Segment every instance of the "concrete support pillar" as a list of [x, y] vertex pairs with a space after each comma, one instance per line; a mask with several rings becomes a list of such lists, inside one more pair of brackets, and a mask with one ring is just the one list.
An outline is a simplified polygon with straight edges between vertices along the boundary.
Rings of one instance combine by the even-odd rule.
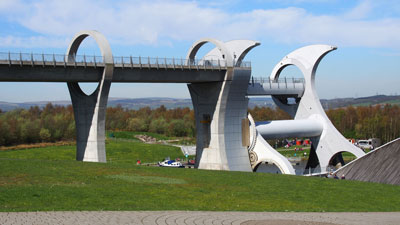
[[251, 71], [247, 69], [235, 68], [228, 68], [226, 76], [226, 80], [222, 82], [207, 83], [199, 84], [189, 84], [188, 86], [192, 99], [195, 112], [197, 134], [196, 167], [200, 169], [225, 170], [246, 171], [252, 171], [249, 158], [246, 144], [249, 140], [242, 140], [242, 122], [247, 121], [247, 114], [248, 100], [246, 96], [248, 82], [250, 78]]
[[196, 158], [196, 168], [204, 169], [221, 170], [252, 171], [247, 148], [249, 144], [247, 110], [248, 105], [247, 88], [251, 73], [250, 68], [241, 68], [240, 66], [247, 53], [254, 47], [259, 45], [259, 42], [244, 40], [237, 40], [224, 43], [214, 39], [205, 38], [195, 42], [189, 50], [187, 57], [190, 61], [194, 61], [196, 55], [199, 49], [206, 43], [211, 43], [217, 46], [205, 55], [201, 60], [217, 60], [227, 68], [224, 81], [220, 82], [197, 83], [188, 85], [192, 100], [195, 112], [197, 135]]
[[[212, 82], [208, 83], [204, 83], [188, 84], [189, 91], [192, 99], [193, 107], [195, 112], [196, 128], [196, 161], [195, 168], [199, 168], [200, 162], [203, 163], [202, 159], [203, 149], [210, 147], [211, 133], [211, 121], [213, 120], [214, 114], [223, 83], [224, 82]], [[215, 151], [215, 158], [219, 158], [214, 161], [220, 161], [219, 151], [217, 156], [217, 151]]]
[[70, 45], [67, 53], [68, 57], [68, 62], [74, 61], [79, 46], [84, 39], [89, 36], [93, 37], [99, 46], [103, 57], [104, 69], [101, 79], [97, 88], [91, 95], [86, 95], [80, 88], [78, 83], [74, 82], [67, 83], [71, 98], [74, 112], [76, 128], [77, 148], [76, 159], [79, 161], [106, 162], [105, 141], [105, 123], [107, 102], [113, 73], [113, 59], [110, 46], [108, 42], [103, 35], [96, 31], [84, 31], [77, 34]]

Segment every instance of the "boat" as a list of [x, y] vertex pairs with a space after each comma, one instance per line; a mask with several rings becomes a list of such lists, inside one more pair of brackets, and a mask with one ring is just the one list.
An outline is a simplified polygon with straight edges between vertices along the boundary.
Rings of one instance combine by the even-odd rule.
[[162, 162], [158, 162], [158, 165], [161, 167], [167, 167], [180, 168], [184, 168], [184, 167], [181, 162], [177, 162], [174, 160], [166, 160]]

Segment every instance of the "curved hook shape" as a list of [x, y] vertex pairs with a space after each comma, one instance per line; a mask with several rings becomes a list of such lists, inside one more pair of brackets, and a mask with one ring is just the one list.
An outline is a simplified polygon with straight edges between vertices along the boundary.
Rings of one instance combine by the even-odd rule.
[[318, 67], [319, 63], [325, 55], [332, 51], [337, 49], [337, 47], [328, 45], [310, 45], [298, 49], [292, 52], [283, 58], [274, 68], [270, 76], [272, 80], [278, 79], [281, 72], [284, 68], [290, 65], [294, 65], [298, 67], [302, 72], [304, 76], [306, 83], [310, 82], [314, 83], [315, 77], [315, 73]]
[[225, 43], [222, 42], [218, 40], [210, 38], [204, 38], [200, 40], [199, 40], [192, 45], [188, 52], [187, 59], [192, 60], [194, 60], [196, 55], [198, 51], [203, 45], [207, 43], [211, 43], [213, 44], [217, 47], [219, 51], [222, 55], [222, 60], [223, 58], [226, 62], [228, 67], [233, 67], [233, 59], [231, 54], [225, 44]]
[[312, 118], [319, 121], [323, 124], [323, 130], [320, 136], [316, 138], [312, 138], [314, 148], [318, 158], [322, 171], [328, 168], [331, 157], [337, 153], [345, 151], [350, 152], [356, 156], [359, 157], [365, 154], [362, 150], [349, 143], [332, 124], [321, 105], [315, 87], [315, 74], [320, 62], [325, 55], [338, 48], [328, 45], [310, 45], [296, 50], [284, 57], [275, 67], [270, 75], [270, 79], [278, 79], [281, 72], [286, 66], [293, 65], [299, 68], [304, 75], [305, 83], [305, 90], [303, 96], [294, 104], [290, 105], [285, 102], [285, 99], [283, 99], [278, 96], [272, 96], [275, 103], [284, 110], [296, 119], [305, 119]]
[[312, 92], [311, 94], [316, 97], [318, 96], [315, 87], [315, 74], [319, 64], [322, 59], [330, 52], [337, 49], [337, 46], [323, 45], [310, 45], [298, 49], [292, 52], [283, 58], [274, 68], [270, 76], [270, 80], [275, 80], [279, 78], [281, 71], [286, 67], [290, 65], [294, 65], [300, 69], [304, 76], [305, 82], [305, 89], [304, 96], [308, 92]]
[[[253, 49], [255, 47], [260, 45], [260, 42], [256, 41], [248, 40], [233, 40], [231, 41], [225, 42], [225, 44], [230, 53], [232, 57], [236, 62], [235, 66], [239, 66], [249, 51]], [[218, 48], [214, 48], [204, 56], [204, 59], [209, 59], [207, 58], [214, 59], [222, 59], [222, 55], [221, 50], [220, 52]]]
[[[310, 45], [298, 49], [290, 53], [281, 60], [274, 68], [271, 73], [270, 78], [272, 80], [277, 80], [281, 74], [282, 70], [288, 66], [293, 65], [297, 67], [302, 73], [304, 77], [305, 81], [305, 90], [302, 98], [307, 98], [306, 95], [312, 96], [312, 98], [317, 98], [318, 102], [319, 100], [315, 87], [315, 74], [319, 64], [326, 54], [332, 51], [337, 49], [337, 47], [328, 45]], [[297, 112], [299, 104], [290, 105], [285, 102], [285, 99], [282, 99], [276, 96], [272, 96], [273, 100], [277, 105], [288, 113], [293, 117], [297, 116]], [[319, 107], [323, 113], [322, 105], [318, 104], [314, 107]]]

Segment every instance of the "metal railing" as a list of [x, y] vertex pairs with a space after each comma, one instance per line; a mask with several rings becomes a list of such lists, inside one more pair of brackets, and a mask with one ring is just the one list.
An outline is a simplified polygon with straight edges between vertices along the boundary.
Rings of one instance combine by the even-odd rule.
[[304, 78], [286, 78], [288, 77], [276, 79], [272, 79], [269, 77], [251, 77], [249, 85], [259, 84], [264, 87], [266, 86], [271, 88], [279, 88], [277, 89], [284, 88], [288, 89], [295, 88], [293, 89], [300, 88], [298, 87], [304, 88], [304, 84], [305, 82]]
[[254, 83], [304, 83], [304, 78], [286, 78], [288, 77], [276, 79], [275, 80], [270, 78], [271, 77], [251, 77], [251, 82]]
[[[9, 53], [0, 52], [0, 64], [19, 65], [29, 65], [36, 66], [34, 65], [49, 66], [58, 66], [62, 65], [67, 66], [104, 66], [104, 60], [102, 56], [88, 55], [73, 55], [51, 54], [18, 53], [14, 53], [8, 52]], [[210, 60], [194, 59], [194, 60], [179, 58], [169, 58], [133, 57], [115, 56], [113, 59], [114, 66], [126, 68], [132, 67], [147, 68], [162, 68], [169, 69], [167, 68], [176, 69], [182, 68], [191, 69], [227, 69], [227, 64], [226, 60]], [[242, 61], [238, 62], [233, 60], [232, 64], [236, 67], [250, 68], [252, 63]]]

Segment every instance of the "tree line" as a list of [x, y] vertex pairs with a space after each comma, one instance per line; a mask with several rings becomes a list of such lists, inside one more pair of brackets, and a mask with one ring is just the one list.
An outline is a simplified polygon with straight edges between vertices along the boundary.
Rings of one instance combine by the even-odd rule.
[[365, 106], [355, 107], [351, 106], [343, 108], [326, 110], [327, 115], [335, 126], [345, 137], [349, 138], [360, 139], [377, 138], [381, 139], [382, 143], [388, 142], [396, 138], [400, 137], [400, 105], [393, 105], [385, 104], [387, 105]]
[[[0, 146], [4, 146], [45, 142], [70, 141], [76, 138], [73, 109], [71, 105], [65, 106], [53, 105], [50, 103], [42, 108], [35, 106], [28, 109], [17, 109], [6, 112], [0, 112]], [[193, 137], [195, 134], [195, 122], [193, 109], [185, 108], [167, 109], [163, 106], [155, 109], [151, 109], [147, 107], [136, 110], [125, 109], [120, 106], [107, 108], [106, 129], [116, 131], [130, 131], [151, 132], [171, 136], [176, 136], [180, 137], [184, 136]]]
[[168, 109], [163, 105], [156, 109], [152, 109], [149, 107], [145, 107], [138, 110], [128, 109], [124, 109], [119, 105], [115, 107], [111, 107], [107, 108], [106, 129], [111, 130], [147, 132], [162, 134], [167, 136], [184, 137], [195, 137], [195, 122], [194, 111], [187, 107], [181, 108]]
[[[6, 112], [0, 112], [0, 146], [6, 146], [20, 144], [26, 144], [42, 142], [51, 142], [75, 140], [75, 124], [72, 106], [61, 106], [49, 104], [42, 108], [35, 106], [28, 109], [17, 109]], [[163, 106], [153, 109], [146, 107], [136, 110], [123, 108], [119, 106], [107, 108], [106, 129], [116, 131], [132, 131], [149, 132], [172, 136], [181, 137], [186, 136], [191, 137], [195, 136], [195, 121], [194, 110], [187, 108], [183, 108], [167, 109]], [[379, 105], [375, 106], [370, 106], [350, 107], [328, 110], [327, 115], [335, 126], [345, 137], [349, 138], [364, 139], [373, 137], [380, 138], [384, 143], [394, 139], [400, 136], [400, 107], [397, 105]], [[249, 110], [255, 120], [258, 121], [291, 119], [289, 115], [280, 109], [273, 109], [265, 107], [256, 107]]]

